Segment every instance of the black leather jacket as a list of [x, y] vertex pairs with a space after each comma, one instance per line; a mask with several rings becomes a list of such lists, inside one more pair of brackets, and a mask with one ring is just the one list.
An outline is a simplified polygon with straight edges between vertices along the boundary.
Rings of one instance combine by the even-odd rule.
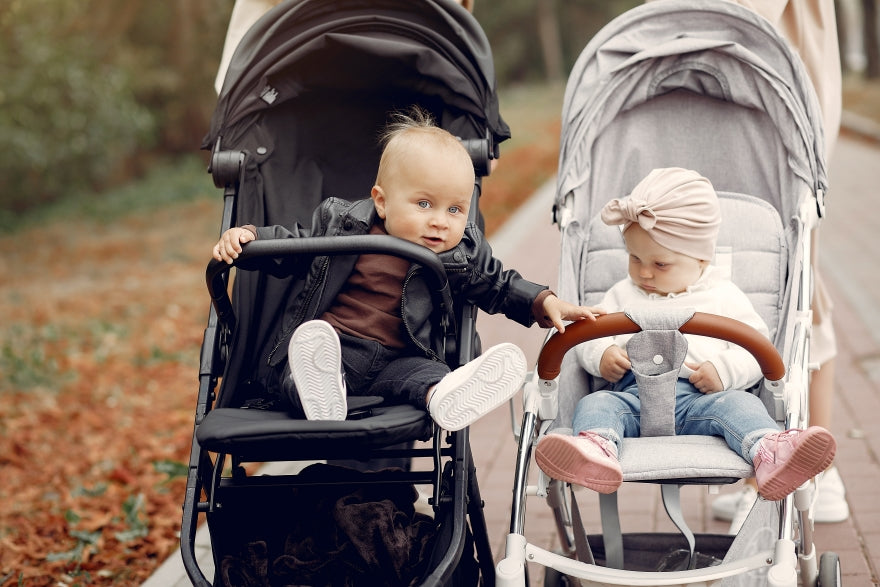
[[[489, 314], [501, 313], [524, 326], [529, 326], [535, 322], [532, 309], [535, 298], [548, 287], [525, 280], [516, 270], [505, 270], [501, 262], [495, 259], [482, 231], [472, 223], [468, 223], [461, 241], [456, 247], [439, 255], [447, 273], [453, 300], [467, 300]], [[358, 256], [321, 256], [313, 259], [307, 272], [302, 272], [293, 301], [268, 359], [271, 365], [277, 365], [286, 359], [286, 349], [293, 331], [302, 323], [322, 315], [330, 306], [352, 272]], [[256, 227], [257, 239], [288, 238], [312, 236], [343, 236], [368, 234], [371, 226], [379, 220], [371, 198], [352, 202], [329, 197], [314, 211], [310, 231], [297, 224], [292, 230], [282, 226]], [[402, 301], [402, 318], [412, 343], [432, 359], [442, 360], [435, 351], [438, 334], [433, 327], [434, 304], [426, 280], [420, 276], [420, 266], [412, 265], [404, 281]]]

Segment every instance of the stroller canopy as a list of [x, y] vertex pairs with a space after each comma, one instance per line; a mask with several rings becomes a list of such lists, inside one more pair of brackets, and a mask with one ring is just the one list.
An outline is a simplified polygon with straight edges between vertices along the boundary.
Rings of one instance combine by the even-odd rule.
[[463, 139], [489, 139], [494, 146], [509, 137], [509, 129], [499, 116], [492, 56], [488, 41], [471, 14], [451, 0], [400, 1], [396, 0], [362, 1], [286, 0], [265, 14], [243, 37], [232, 58], [203, 148], [229, 150], [243, 150], [265, 186], [263, 199], [296, 197], [301, 205], [291, 208], [267, 201], [266, 210], [243, 210], [248, 221], [257, 224], [272, 222], [286, 223], [310, 213], [320, 200], [330, 195], [353, 199], [367, 197], [379, 160], [378, 138], [390, 111], [418, 104], [432, 112], [441, 126]]
[[[737, 4], [712, 0], [671, 0], [644, 4], [615, 19], [590, 41], [577, 61], [570, 76], [564, 101], [557, 206], [573, 195], [578, 220], [590, 219], [608, 199], [624, 196], [654, 167], [674, 166], [691, 167], [709, 177], [717, 189], [761, 195], [773, 204], [784, 218], [791, 217], [804, 190], [818, 196], [826, 189], [823, 138], [818, 102], [802, 62], [768, 21]], [[781, 165], [755, 165], [770, 160]]]

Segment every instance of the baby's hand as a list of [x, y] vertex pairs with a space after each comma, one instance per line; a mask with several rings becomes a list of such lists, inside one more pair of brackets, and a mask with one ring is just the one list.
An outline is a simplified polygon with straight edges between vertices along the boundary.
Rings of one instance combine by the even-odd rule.
[[700, 392], [707, 394], [722, 391], [724, 387], [716, 368], [711, 362], [707, 361], [700, 364], [686, 363], [687, 367], [693, 370], [693, 374], [689, 378], [690, 383], [694, 385]]
[[631, 363], [625, 350], [619, 346], [615, 345], [610, 345], [604, 352], [600, 360], [599, 368], [600, 374], [604, 379], [612, 383], [619, 381], [631, 368]]
[[595, 321], [597, 314], [606, 314], [605, 310], [584, 306], [578, 306], [564, 301], [553, 295], [548, 295], [543, 301], [543, 308], [545, 316], [549, 318], [558, 332], [563, 333], [565, 330], [564, 320], [573, 321], [585, 319]]
[[251, 230], [240, 227], [235, 227], [229, 229], [223, 233], [220, 239], [213, 249], [213, 257], [219, 261], [224, 261], [230, 264], [238, 257], [242, 250], [242, 244], [255, 240], [256, 236]]

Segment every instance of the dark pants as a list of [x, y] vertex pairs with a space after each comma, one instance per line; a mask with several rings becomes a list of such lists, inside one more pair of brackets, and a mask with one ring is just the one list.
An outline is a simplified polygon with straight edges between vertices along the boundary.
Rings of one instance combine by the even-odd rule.
[[[415, 356], [406, 352], [410, 349], [391, 349], [376, 342], [340, 334], [343, 370], [347, 395], [374, 396], [383, 397], [387, 403], [409, 403], [426, 410], [427, 390], [440, 381], [450, 370], [446, 364], [423, 356]], [[334, 464], [365, 471], [373, 471], [391, 468], [410, 469], [410, 458], [383, 458], [366, 462], [347, 460], [330, 461]], [[293, 408], [293, 412], [303, 418], [304, 414], [290, 372], [288, 364], [282, 378], [284, 391]], [[389, 448], [406, 449], [412, 448], [412, 442]]]
[[[387, 403], [397, 404], [408, 403], [420, 408], [426, 408], [427, 390], [439, 382], [451, 369], [444, 363], [430, 359], [422, 355], [413, 355], [412, 349], [394, 349], [386, 347], [377, 342], [340, 334], [343, 370], [347, 395], [354, 396], [379, 396], [384, 398]], [[283, 387], [296, 412], [302, 412], [288, 364], [284, 371]]]

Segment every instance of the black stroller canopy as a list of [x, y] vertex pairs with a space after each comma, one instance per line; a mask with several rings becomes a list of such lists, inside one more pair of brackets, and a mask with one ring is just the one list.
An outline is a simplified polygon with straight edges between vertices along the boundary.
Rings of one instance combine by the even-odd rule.
[[245, 34], [232, 59], [203, 148], [212, 149], [220, 136], [222, 149], [234, 149], [261, 113], [295, 99], [326, 92], [345, 96], [351, 103], [379, 93], [406, 107], [405, 100], [432, 105], [441, 125], [464, 139], [489, 137], [495, 144], [509, 137], [509, 130], [499, 116], [491, 52], [485, 35], [465, 9], [448, 0], [428, 0], [411, 3], [404, 14], [395, 2], [346, 0], [337, 3], [320, 0], [289, 0], [273, 8]]

